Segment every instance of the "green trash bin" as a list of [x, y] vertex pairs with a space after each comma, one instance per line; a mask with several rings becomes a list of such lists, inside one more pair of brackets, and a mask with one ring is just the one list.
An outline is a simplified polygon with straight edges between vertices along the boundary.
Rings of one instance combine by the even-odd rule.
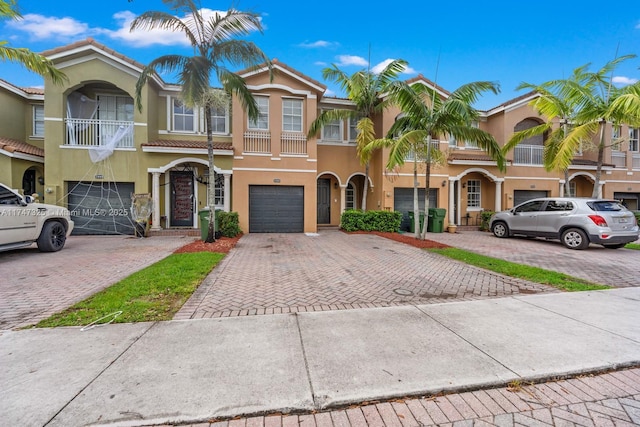
[[440, 233], [444, 231], [444, 219], [446, 215], [446, 209], [440, 208], [429, 208], [428, 221], [428, 226], [427, 231], [431, 232]]
[[[199, 211], [200, 224], [201, 234], [201, 238], [204, 242], [206, 239], [208, 234], [209, 220], [209, 209], [204, 209]], [[215, 231], [217, 235], [219, 231], [217, 213], [217, 209], [214, 216], [215, 224]]]
[[[409, 211], [408, 213], [410, 221], [410, 231], [411, 233], [415, 233], [414, 215], [414, 211]], [[419, 223], [420, 225], [420, 230], [422, 230], [424, 218], [424, 212], [420, 211], [419, 215], [420, 215]]]

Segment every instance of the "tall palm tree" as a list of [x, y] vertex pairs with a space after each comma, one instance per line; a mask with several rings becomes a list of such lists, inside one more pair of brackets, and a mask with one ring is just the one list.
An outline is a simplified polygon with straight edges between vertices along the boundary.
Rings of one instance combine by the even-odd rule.
[[[251, 119], [256, 119], [259, 113], [257, 105], [243, 78], [229, 70], [227, 66], [253, 67], [266, 63], [270, 68], [270, 62], [263, 52], [252, 42], [236, 39], [236, 37], [249, 35], [252, 31], [262, 31], [261, 22], [257, 14], [229, 9], [225, 15], [215, 14], [207, 19], [202, 13], [199, 0], [163, 0], [172, 13], [157, 11], [148, 11], [135, 18], [129, 27], [131, 31], [138, 29], [146, 30], [159, 29], [182, 32], [188, 40], [194, 51], [193, 56], [175, 55], [165, 55], [151, 61], [143, 70], [136, 84], [136, 101], [138, 108], [142, 109], [142, 91], [149, 77], [155, 73], [164, 72], [177, 72], [181, 90], [182, 101], [189, 107], [204, 106], [207, 138], [209, 174], [208, 191], [209, 204], [215, 201], [215, 182], [213, 144], [211, 121], [211, 112], [218, 97], [210, 96], [212, 75], [214, 75], [227, 93], [236, 95]], [[215, 208], [210, 205], [209, 226], [206, 242], [215, 242]], [[184, 15], [183, 19], [173, 14]]]
[[[444, 98], [436, 94], [436, 88], [418, 83], [409, 85], [405, 82], [396, 82], [391, 85], [389, 92], [391, 100], [399, 106], [403, 114], [390, 129], [386, 139], [372, 141], [370, 149], [386, 146], [391, 147], [387, 169], [392, 169], [405, 163], [409, 152], [416, 156], [416, 164], [420, 159], [426, 164], [425, 185], [424, 220], [421, 232], [417, 233], [417, 237], [423, 241], [426, 237], [429, 205], [429, 185], [432, 163], [444, 155], [436, 148], [432, 147], [432, 137], [443, 135], [475, 143], [495, 160], [499, 169], [504, 170], [505, 164], [504, 157], [496, 140], [487, 132], [472, 126], [472, 122], [478, 118], [478, 111], [472, 106], [483, 92], [490, 91], [497, 94], [500, 88], [495, 82], [479, 81], [463, 85]], [[417, 169], [414, 163], [414, 222], [415, 230], [420, 230], [419, 218]]]
[[[55, 68], [54, 64], [50, 60], [43, 56], [33, 52], [26, 48], [15, 48], [8, 46], [8, 41], [0, 41], [0, 60], [18, 63], [30, 71], [50, 79], [55, 84], [61, 84], [66, 81], [66, 77], [64, 73]], [[18, 8], [16, 0], [0, 0], [0, 20], [19, 20], [23, 18], [18, 10]]]
[[389, 105], [389, 99], [381, 96], [400, 73], [404, 71], [408, 63], [400, 59], [389, 63], [380, 73], [376, 74], [370, 70], [360, 70], [349, 76], [335, 65], [322, 69], [323, 78], [337, 83], [355, 105], [354, 109], [336, 109], [322, 111], [309, 128], [308, 136], [312, 137], [320, 132], [323, 126], [335, 121], [350, 119], [357, 120], [356, 126], [358, 133], [356, 140], [357, 147], [356, 151], [361, 163], [365, 168], [365, 177], [363, 187], [361, 209], [365, 212], [368, 191], [369, 169], [372, 152], [363, 150], [375, 137], [373, 122], [373, 117], [384, 110]]

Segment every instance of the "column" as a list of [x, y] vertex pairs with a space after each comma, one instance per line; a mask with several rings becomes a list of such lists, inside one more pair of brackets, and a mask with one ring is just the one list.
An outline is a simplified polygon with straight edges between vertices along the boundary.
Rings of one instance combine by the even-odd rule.
[[496, 181], [495, 184], [495, 212], [498, 212], [502, 210], [501, 198], [502, 194], [502, 181]]
[[231, 209], [230, 205], [231, 197], [231, 189], [230, 182], [231, 174], [226, 173], [222, 176], [224, 176], [224, 211], [229, 213]]
[[597, 198], [602, 198], [603, 192], [603, 187], [605, 183], [605, 182], [600, 181], [598, 187], [598, 194]]
[[346, 206], [346, 191], [347, 185], [340, 185], [340, 214], [344, 213]]
[[160, 172], [152, 172], [152, 198], [153, 202], [152, 221], [152, 225], [151, 229], [156, 230], [161, 230], [160, 221], [160, 182], [159, 184], [160, 176]]
[[449, 216], [448, 214], [449, 220], [449, 224], [456, 224], [456, 221], [454, 216], [455, 204], [455, 184], [459, 181], [450, 180], [449, 183]]
[[559, 183], [560, 186], [559, 191], [559, 197], [565, 197], [565, 182], [564, 180], [560, 180]]

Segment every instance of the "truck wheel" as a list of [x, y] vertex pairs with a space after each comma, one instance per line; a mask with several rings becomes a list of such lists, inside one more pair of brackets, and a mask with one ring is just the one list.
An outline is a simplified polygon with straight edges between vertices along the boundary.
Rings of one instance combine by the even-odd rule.
[[58, 251], [63, 248], [66, 240], [66, 231], [63, 225], [57, 221], [51, 221], [46, 223], [45, 223], [37, 240], [37, 245], [40, 251], [45, 252], [53, 252]]

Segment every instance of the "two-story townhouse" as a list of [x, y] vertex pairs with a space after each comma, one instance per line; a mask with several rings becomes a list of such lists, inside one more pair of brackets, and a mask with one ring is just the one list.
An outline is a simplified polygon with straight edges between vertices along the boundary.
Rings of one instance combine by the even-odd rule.
[[[355, 120], [337, 121], [324, 127], [318, 135], [307, 137], [309, 127], [322, 110], [353, 107], [348, 99], [325, 96], [326, 86], [275, 59], [272, 67], [239, 71], [258, 102], [260, 116], [250, 121], [237, 99], [233, 98], [229, 107], [212, 111], [215, 171], [209, 175], [203, 108], [187, 108], [180, 100], [180, 88], [156, 76], [142, 89], [142, 109], [135, 108], [135, 85], [144, 66], [89, 38], [45, 53], [70, 79], [61, 87], [46, 82], [44, 91], [21, 89], [5, 84], [0, 96], [7, 96], [7, 123], [2, 122], [1, 138], [15, 141], [8, 153], [16, 153], [18, 142], [40, 150], [37, 154], [5, 155], [18, 169], [2, 180], [21, 183], [28, 172], [35, 175], [35, 188], [49, 202], [67, 205], [73, 211], [77, 232], [91, 234], [134, 233], [130, 214], [131, 194], [149, 194], [153, 201], [152, 230], [172, 229], [197, 231], [199, 211], [207, 205], [206, 183], [215, 180], [215, 209], [237, 211], [243, 232], [314, 232], [324, 225], [337, 226], [344, 209], [360, 208], [365, 171], [356, 154]], [[496, 162], [468, 141], [456, 141], [445, 135], [435, 135], [433, 145], [446, 153], [446, 163], [433, 168], [429, 185], [430, 206], [447, 209], [447, 223], [477, 225], [480, 211], [505, 209], [533, 197], [563, 194], [565, 175], [559, 172], [547, 172], [541, 164], [545, 136], [524, 141], [509, 155], [506, 174], [497, 169]], [[624, 199], [630, 208], [637, 209], [640, 190], [640, 160], [637, 128], [607, 126], [607, 146], [600, 188], [603, 196]], [[408, 158], [404, 166], [387, 172], [388, 149], [375, 151], [369, 167], [367, 209], [413, 211], [413, 158]], [[481, 113], [476, 125], [492, 134], [502, 146], [514, 132], [535, 126], [544, 120], [528, 104], [537, 95], [529, 93]], [[572, 195], [590, 196], [595, 181], [596, 153], [586, 147], [575, 158], [568, 172]], [[384, 136], [401, 113], [393, 106], [374, 118], [376, 135]], [[428, 85], [444, 98], [450, 93], [420, 75], [408, 83]], [[424, 165], [418, 163], [421, 204], [425, 198]]]
[[42, 201], [44, 186], [44, 91], [36, 88], [20, 88], [0, 79], [0, 181], [26, 195], [37, 194]]

